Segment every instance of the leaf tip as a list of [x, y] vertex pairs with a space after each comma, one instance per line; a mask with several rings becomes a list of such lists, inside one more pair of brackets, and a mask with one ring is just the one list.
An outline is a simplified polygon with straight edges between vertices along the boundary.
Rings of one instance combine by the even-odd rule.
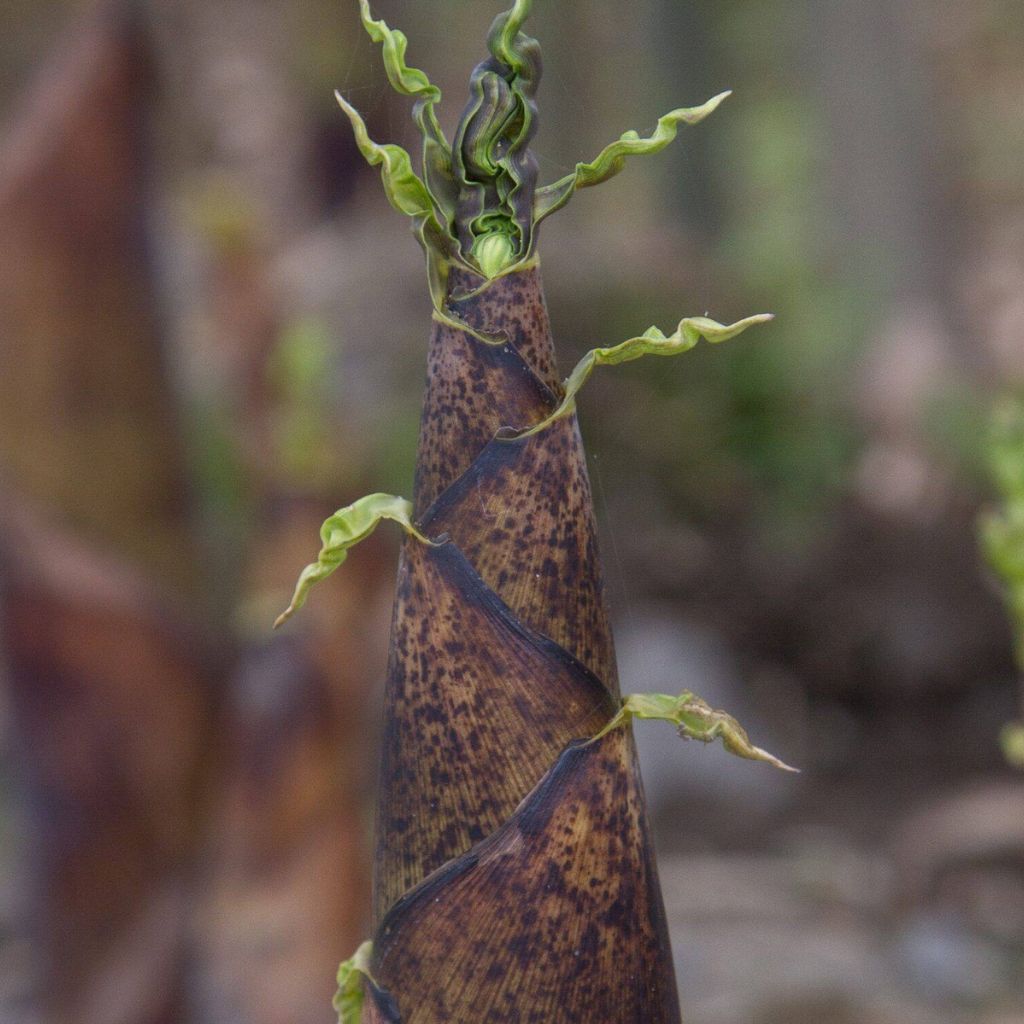
[[699, 123], [716, 111], [723, 101], [732, 95], [732, 90], [725, 90], [709, 99], [697, 107], [682, 108], [669, 115], [685, 124], [693, 126]]
[[776, 768], [789, 773], [800, 774], [801, 770], [782, 761], [782, 760], [761, 748], [755, 746], [753, 750], [756, 755], [754, 759], [762, 761], [771, 765]]

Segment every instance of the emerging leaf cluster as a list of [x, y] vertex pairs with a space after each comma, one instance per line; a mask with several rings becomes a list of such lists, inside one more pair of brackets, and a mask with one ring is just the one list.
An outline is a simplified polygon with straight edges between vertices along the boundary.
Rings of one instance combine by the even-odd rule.
[[[455, 264], [488, 280], [528, 264], [535, 254], [536, 227], [543, 219], [566, 204], [578, 189], [594, 186], [621, 172], [628, 156], [657, 153], [675, 138], [679, 124], [694, 125], [713, 111], [729, 93], [722, 93], [698, 107], [677, 109], [663, 116], [649, 138], [629, 130], [589, 163], [579, 163], [571, 174], [547, 186], [537, 186], [537, 165], [529, 147], [536, 130], [537, 115], [534, 97], [542, 71], [538, 43], [520, 30], [532, 7], [532, 0], [517, 0], [493, 22], [488, 39], [490, 56], [475, 68], [470, 79], [470, 97], [451, 143], [445, 136], [435, 113], [442, 94], [423, 71], [406, 64], [407, 37], [373, 16], [367, 0], [359, 0], [362, 24], [372, 40], [381, 45], [386, 74], [396, 91], [415, 100], [413, 116], [424, 142], [419, 174], [408, 151], [394, 144], [380, 144], [371, 139], [361, 115], [339, 92], [336, 98], [352, 124], [361, 153], [372, 166], [380, 167], [385, 192], [394, 208], [412, 219], [415, 233], [426, 254], [431, 294], [437, 318], [466, 329], [446, 308], [448, 271]], [[472, 332], [488, 342], [496, 339]]]
[[[372, 139], [360, 114], [339, 92], [335, 96], [351, 122], [358, 147], [370, 165], [379, 167], [385, 191], [393, 207], [413, 220], [415, 233], [425, 252], [435, 318], [489, 344], [506, 344], [506, 336], [473, 329], [447, 308], [449, 270], [454, 264], [482, 277], [479, 287], [458, 297], [463, 299], [486, 289], [494, 277], [523, 269], [534, 259], [537, 223], [567, 203], [576, 190], [598, 184], [621, 172], [628, 156], [657, 153], [675, 138], [680, 124], [694, 125], [713, 112], [730, 93], [725, 91], [697, 107], [676, 109], [663, 116], [649, 138], [628, 130], [589, 163], [579, 163], [573, 172], [548, 186], [536, 187], [536, 163], [528, 148], [536, 129], [535, 94], [541, 71], [540, 46], [520, 29], [530, 12], [533, 0], [517, 0], [494, 20], [487, 40], [491, 55], [476, 67], [470, 81], [470, 99], [457, 128], [454, 143], [448, 141], [435, 113], [442, 94], [423, 71], [406, 64], [407, 36], [373, 16], [368, 0], [358, 0], [362, 25], [372, 40], [381, 46], [386, 75], [396, 91], [414, 99], [413, 117], [423, 139], [422, 174], [415, 172], [411, 155], [396, 144], [379, 144]], [[577, 395], [597, 366], [613, 366], [649, 355], [670, 356], [691, 350], [702, 337], [712, 344], [730, 339], [752, 326], [773, 319], [770, 314], [757, 314], [727, 325], [703, 316], [684, 318], [670, 336], [654, 326], [620, 344], [589, 350], [564, 382], [558, 403], [547, 417], [526, 430], [502, 433], [502, 441], [522, 440], [575, 413]], [[275, 622], [278, 627], [303, 605], [310, 589], [342, 564], [350, 547], [371, 533], [383, 518], [399, 522], [408, 533], [429, 544], [413, 524], [411, 503], [390, 495], [372, 494], [335, 513], [322, 525], [322, 551], [301, 573], [291, 603]]]

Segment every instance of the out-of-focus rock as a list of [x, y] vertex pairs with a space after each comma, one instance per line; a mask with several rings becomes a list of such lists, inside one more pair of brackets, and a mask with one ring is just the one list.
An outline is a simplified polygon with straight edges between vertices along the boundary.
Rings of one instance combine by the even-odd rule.
[[942, 1005], [950, 1004], [969, 1005], [990, 1001], [1006, 988], [1008, 965], [1002, 952], [995, 944], [983, 940], [969, 929], [958, 915], [951, 913], [921, 913], [913, 917], [901, 928], [893, 949], [901, 968], [900, 974], [908, 979], [929, 1001]]

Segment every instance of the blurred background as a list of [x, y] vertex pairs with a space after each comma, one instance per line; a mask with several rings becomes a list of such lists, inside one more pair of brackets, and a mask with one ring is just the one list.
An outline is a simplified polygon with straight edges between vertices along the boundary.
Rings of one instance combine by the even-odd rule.
[[[1024, 1019], [1024, 779], [1000, 750], [1000, 728], [1020, 714], [1021, 692], [999, 582], [977, 549], [977, 514], [994, 497], [985, 448], [992, 400], [1024, 386], [1024, 7], [1016, 0], [633, 0], [539, 0], [530, 27], [546, 53], [537, 150], [544, 178], [556, 178], [630, 127], [648, 131], [661, 113], [732, 87], [736, 93], [711, 119], [545, 223], [541, 251], [562, 368], [590, 349], [705, 311], [722, 322], [770, 309], [778, 319], [730, 344], [596, 374], [581, 403], [624, 682], [629, 689], [696, 692], [737, 715], [757, 742], [804, 769], [795, 779], [679, 742], [667, 726], [639, 730], [687, 1024], [1020, 1024]], [[24, 1024], [330, 1024], [335, 968], [367, 934], [375, 728], [397, 547], [394, 533], [374, 535], [280, 636], [269, 631], [329, 512], [372, 490], [409, 494], [430, 312], [420, 251], [358, 154], [331, 91], [337, 86], [364, 112], [374, 138], [416, 145], [405, 99], [392, 95], [352, 0], [7, 0], [0, 8], [0, 1020]], [[375, 11], [411, 37], [409, 58], [443, 88], [451, 128], [498, 0], [376, 0]]]

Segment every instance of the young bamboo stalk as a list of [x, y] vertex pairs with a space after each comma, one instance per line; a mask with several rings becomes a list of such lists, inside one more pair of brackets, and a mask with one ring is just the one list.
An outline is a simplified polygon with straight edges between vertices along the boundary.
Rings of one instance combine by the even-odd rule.
[[434, 310], [413, 502], [377, 493], [341, 510], [323, 525], [321, 555], [302, 574], [284, 620], [383, 518], [397, 521], [406, 533], [399, 572], [387, 682], [374, 878], [375, 936], [341, 967], [336, 1005], [343, 1023], [580, 1022], [670, 1024], [680, 1019], [668, 937], [630, 725], [632, 717], [667, 719], [687, 738], [722, 741], [734, 754], [786, 766], [751, 743], [736, 721], [690, 693], [620, 698], [583, 449], [575, 414], [576, 395], [595, 367], [689, 350], [700, 340], [725, 341], [767, 315], [724, 326], [704, 317], [685, 318], [669, 336], [656, 329], [586, 356], [563, 383], [558, 376], [536, 253], [537, 225], [579, 190], [616, 175], [630, 155], [655, 152], [671, 142], [680, 124], [696, 124], [725, 97], [665, 115], [649, 138], [628, 131], [592, 162], [541, 188], [529, 145], [537, 124], [534, 97], [540, 74], [539, 47], [521, 31], [531, 0], [519, 0], [493, 23], [488, 56], [471, 75], [470, 100], [450, 144], [435, 117], [440, 94], [423, 72], [405, 64], [406, 38], [372, 16], [367, 0], [360, 0], [362, 24], [382, 49], [391, 85], [415, 100], [414, 117], [424, 137], [422, 176], [414, 173], [408, 152], [372, 141], [359, 114], [339, 95], [365, 158], [378, 167], [391, 204], [412, 218], [426, 257]]

